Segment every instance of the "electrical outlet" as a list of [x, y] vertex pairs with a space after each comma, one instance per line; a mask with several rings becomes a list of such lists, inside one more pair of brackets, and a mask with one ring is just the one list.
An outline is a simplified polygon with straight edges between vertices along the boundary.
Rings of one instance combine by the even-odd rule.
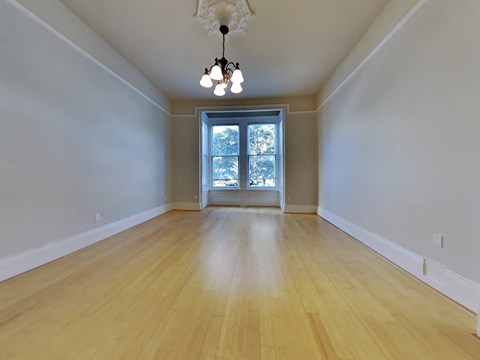
[[95, 215], [95, 222], [99, 222], [101, 219], [100, 215], [101, 214], [97, 213]]
[[195, 201], [196, 200], [198, 199], [198, 195], [195, 194], [194, 197]]
[[439, 234], [434, 234], [433, 237], [433, 243], [436, 247], [443, 248], [443, 236]]

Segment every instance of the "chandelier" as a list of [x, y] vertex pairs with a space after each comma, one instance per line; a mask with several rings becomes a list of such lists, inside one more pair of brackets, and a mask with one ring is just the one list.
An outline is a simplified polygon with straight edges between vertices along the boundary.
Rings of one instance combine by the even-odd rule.
[[211, 88], [213, 85], [213, 80], [217, 82], [214, 92], [215, 96], [224, 96], [226, 92], [225, 91], [230, 81], [232, 84], [230, 91], [233, 93], [237, 94], [242, 92], [242, 88], [241, 84], [244, 80], [241, 70], [239, 68], [239, 63], [228, 62], [228, 61], [225, 57], [225, 36], [230, 31], [227, 25], [221, 25], [220, 28], [223, 38], [223, 50], [221, 59], [215, 58], [215, 63], [209, 68], [211, 69], [206, 68], [200, 82], [200, 85], [205, 88]]

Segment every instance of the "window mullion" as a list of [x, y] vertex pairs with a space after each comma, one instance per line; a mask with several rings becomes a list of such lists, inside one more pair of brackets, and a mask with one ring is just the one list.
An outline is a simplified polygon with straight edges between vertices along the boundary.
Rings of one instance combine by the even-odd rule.
[[247, 131], [247, 126], [246, 122], [239, 123], [240, 135], [240, 152], [239, 156], [240, 172], [240, 189], [247, 189], [248, 175], [248, 159], [247, 148], [248, 144]]

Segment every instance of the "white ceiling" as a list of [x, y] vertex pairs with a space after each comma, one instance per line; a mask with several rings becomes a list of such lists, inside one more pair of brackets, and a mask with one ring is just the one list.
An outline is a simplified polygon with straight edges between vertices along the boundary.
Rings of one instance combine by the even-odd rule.
[[[232, 38], [226, 45], [226, 58], [230, 61], [239, 62], [245, 77], [244, 90], [239, 96], [227, 93], [229, 98], [248, 97], [271, 97], [312, 95], [317, 93], [361, 37], [389, 0], [249, 0], [255, 16], [248, 26], [248, 32]], [[60, 0], [159, 88], [168, 98], [178, 100], [215, 98], [211, 89], [203, 89], [198, 83], [205, 67], [211, 67], [215, 57], [221, 57], [221, 36], [209, 36], [194, 16], [198, 0]]]

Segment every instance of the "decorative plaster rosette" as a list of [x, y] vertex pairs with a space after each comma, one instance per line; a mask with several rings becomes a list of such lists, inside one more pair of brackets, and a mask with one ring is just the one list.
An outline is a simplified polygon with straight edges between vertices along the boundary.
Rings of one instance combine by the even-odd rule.
[[237, 34], [246, 32], [247, 25], [248, 21], [252, 19], [255, 14], [250, 7], [247, 0], [198, 0], [198, 7], [195, 17], [204, 27], [209, 34], [220, 34], [219, 29], [221, 25], [225, 25], [229, 27], [229, 37], [233, 36]]

